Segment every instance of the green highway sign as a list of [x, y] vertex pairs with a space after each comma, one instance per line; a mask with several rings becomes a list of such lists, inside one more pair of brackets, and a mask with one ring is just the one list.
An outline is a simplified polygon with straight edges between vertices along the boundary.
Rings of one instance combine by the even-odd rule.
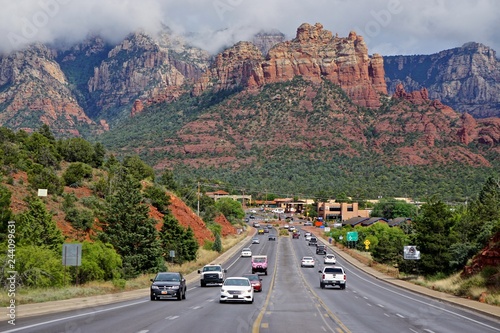
[[358, 232], [347, 232], [347, 241], [358, 241]]

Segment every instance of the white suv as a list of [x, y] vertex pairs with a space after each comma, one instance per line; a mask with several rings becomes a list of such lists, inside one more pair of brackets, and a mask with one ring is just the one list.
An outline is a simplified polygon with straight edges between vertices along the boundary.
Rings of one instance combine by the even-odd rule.
[[210, 265], [205, 265], [202, 270], [198, 270], [198, 273], [202, 275], [200, 281], [201, 287], [206, 287], [207, 284], [221, 284], [224, 282], [225, 278], [225, 274], [228, 270], [221, 268], [223, 267], [219, 264], [208, 264]]

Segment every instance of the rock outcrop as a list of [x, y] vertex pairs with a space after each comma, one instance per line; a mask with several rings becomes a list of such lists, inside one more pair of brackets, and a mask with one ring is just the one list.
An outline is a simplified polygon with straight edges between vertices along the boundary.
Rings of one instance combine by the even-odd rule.
[[7, 56], [0, 57], [0, 104], [1, 108], [0, 117], [0, 125], [25, 130], [29, 132], [39, 129], [42, 124], [48, 124], [57, 136], [80, 136], [80, 129], [85, 127], [89, 128], [93, 127], [96, 132], [104, 130], [89, 118], [79, 104], [64, 73], [55, 59], [56, 55], [55, 51], [41, 44], [34, 44], [26, 49], [12, 53]]
[[322, 25], [318, 23], [314, 25], [304, 23], [297, 30], [296, 39], [276, 44], [269, 51], [265, 60], [258, 48], [250, 43], [239, 43], [219, 54], [209, 73], [198, 82], [195, 93], [199, 93], [211, 87], [217, 91], [241, 85], [246, 88], [255, 88], [267, 84], [292, 80], [295, 76], [300, 76], [314, 83], [318, 83], [325, 79], [339, 85], [355, 103], [361, 106], [372, 107], [380, 107], [379, 94], [387, 94], [384, 75], [383, 58], [377, 54], [369, 57], [366, 45], [362, 37], [352, 31], [347, 38], [341, 38], [332, 35], [330, 31], [324, 30]]
[[477, 118], [482, 118], [494, 116], [500, 116], [500, 62], [497, 58], [494, 50], [480, 43], [468, 43], [460, 47], [447, 50], [434, 54], [428, 55], [384, 56], [384, 62], [385, 74], [389, 92], [394, 93], [399, 83], [403, 83], [408, 90], [418, 90], [425, 88], [429, 91], [429, 98], [439, 100], [462, 113], [468, 113]]

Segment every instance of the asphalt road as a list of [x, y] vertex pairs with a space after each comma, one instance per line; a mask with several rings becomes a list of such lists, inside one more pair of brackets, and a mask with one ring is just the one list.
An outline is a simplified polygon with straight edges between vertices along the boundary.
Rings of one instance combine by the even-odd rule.
[[[91, 332], [149, 333], [162, 332], [273, 332], [333, 332], [337, 333], [360, 332], [426, 332], [476, 332], [480, 333], [500, 332], [500, 322], [497, 317], [492, 317], [412, 292], [377, 279], [345, 261], [337, 254], [338, 262], [347, 271], [347, 289], [332, 288], [320, 289], [318, 271], [322, 265], [322, 256], [315, 254], [313, 246], [308, 246], [303, 238], [279, 237], [278, 241], [268, 241], [266, 234], [259, 236], [261, 243], [251, 245], [249, 240], [241, 246], [251, 248], [254, 254], [267, 254], [269, 259], [268, 275], [263, 277], [263, 292], [255, 294], [254, 304], [219, 304], [218, 299], [220, 286], [201, 288], [198, 279], [188, 284], [187, 300], [172, 300], [150, 301], [147, 291], [142, 298], [79, 310], [17, 319], [16, 326], [10, 326], [5, 320], [0, 323], [0, 332], [76, 332], [80, 333]], [[227, 276], [237, 276], [251, 271], [250, 258], [241, 258], [237, 252], [223, 263], [228, 270]], [[313, 268], [300, 268], [300, 259], [306, 255], [317, 258], [317, 266]]]

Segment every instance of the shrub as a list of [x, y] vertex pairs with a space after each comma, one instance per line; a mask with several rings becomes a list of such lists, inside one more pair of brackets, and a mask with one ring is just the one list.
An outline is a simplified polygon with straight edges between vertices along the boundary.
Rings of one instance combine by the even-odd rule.
[[65, 171], [62, 176], [66, 185], [69, 186], [73, 184], [80, 184], [86, 178], [90, 178], [92, 175], [92, 168], [90, 165], [80, 162], [71, 163]]

